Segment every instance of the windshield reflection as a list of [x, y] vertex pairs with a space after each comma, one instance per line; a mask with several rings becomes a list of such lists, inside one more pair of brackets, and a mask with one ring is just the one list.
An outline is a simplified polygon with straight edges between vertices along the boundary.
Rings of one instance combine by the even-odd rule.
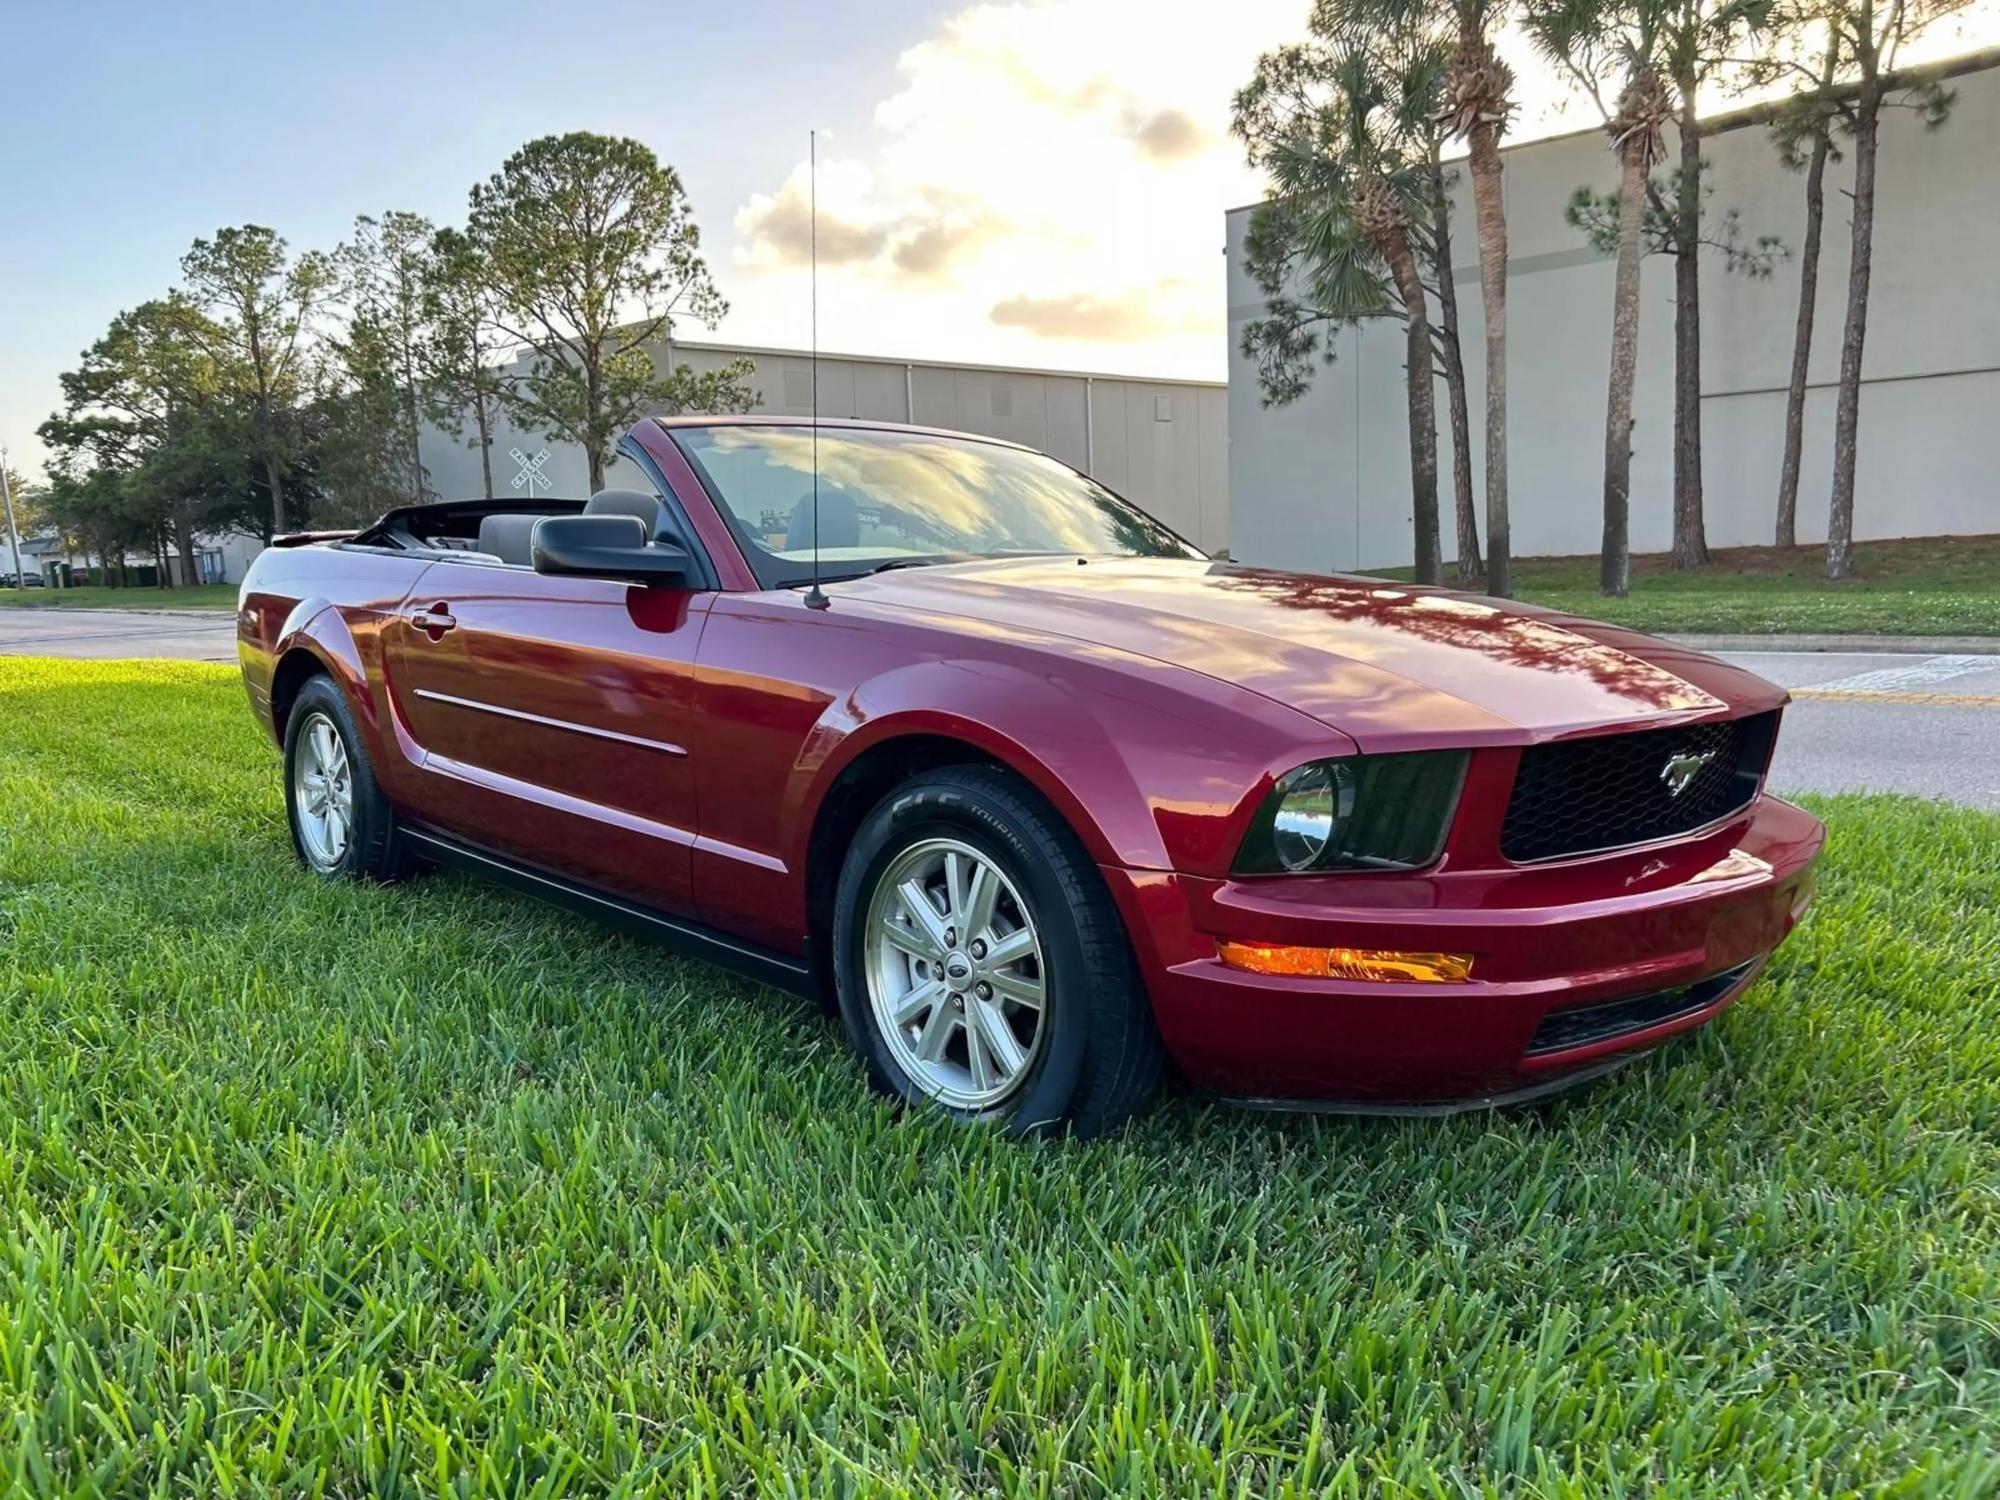
[[803, 583], [812, 575], [815, 541], [822, 578], [854, 577], [886, 566], [1016, 555], [1057, 554], [1200, 558], [1199, 552], [1155, 519], [1090, 479], [1039, 453], [970, 439], [887, 430], [819, 429], [816, 458], [812, 428], [748, 425], [677, 428], [672, 434], [699, 473], [765, 588]]

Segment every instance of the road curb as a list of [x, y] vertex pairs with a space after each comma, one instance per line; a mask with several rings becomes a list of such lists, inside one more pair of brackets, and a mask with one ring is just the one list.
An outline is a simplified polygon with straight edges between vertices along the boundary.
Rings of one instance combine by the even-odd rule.
[[9, 614], [43, 616], [82, 616], [112, 614], [119, 615], [142, 614], [156, 617], [220, 621], [234, 624], [235, 609], [199, 609], [138, 606], [75, 606], [24, 604], [3, 607], [0, 611], [0, 619]]
[[1964, 636], [1896, 636], [1868, 634], [1728, 634], [1700, 635], [1673, 633], [1663, 636], [1672, 642], [1704, 651], [1846, 653], [1890, 653], [1924, 655], [2000, 655], [2000, 637]]

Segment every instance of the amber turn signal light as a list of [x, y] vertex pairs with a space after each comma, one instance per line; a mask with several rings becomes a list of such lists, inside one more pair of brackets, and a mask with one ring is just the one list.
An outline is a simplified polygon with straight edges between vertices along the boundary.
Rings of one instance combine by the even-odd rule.
[[1251, 944], [1224, 940], [1218, 942], [1218, 953], [1224, 964], [1247, 972], [1274, 975], [1368, 981], [1449, 983], [1468, 980], [1474, 956], [1466, 954]]

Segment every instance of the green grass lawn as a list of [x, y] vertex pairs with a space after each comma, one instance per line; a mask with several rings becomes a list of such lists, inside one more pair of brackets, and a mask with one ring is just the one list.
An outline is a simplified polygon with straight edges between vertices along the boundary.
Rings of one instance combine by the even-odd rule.
[[799, 1004], [456, 876], [391, 889], [329, 888], [301, 875], [284, 846], [276, 753], [253, 727], [233, 671], [196, 665], [0, 662], [0, 1491], [121, 1495], [995, 1494], [1045, 1496], [1992, 1496], [2000, 1469], [2000, 818], [1887, 797], [1819, 802], [1834, 830], [1817, 911], [1748, 998], [1715, 1026], [1590, 1089], [1535, 1109], [1432, 1122], [1251, 1115], [1184, 1097], [1114, 1140], [1020, 1145], [878, 1105], [832, 1026]]
[[0, 607], [42, 608], [191, 609], [235, 610], [239, 594], [236, 584], [181, 587], [115, 587], [92, 585], [64, 588], [0, 588]]
[[[2000, 635], [2000, 536], [1938, 538], [1859, 544], [1855, 576], [1835, 585], [1824, 580], [1824, 549], [1720, 549], [1707, 569], [1679, 572], [1661, 555], [1634, 557], [1630, 595], [1621, 601], [1598, 596], [1596, 556], [1516, 559], [1516, 595], [1522, 599], [1650, 631], [1698, 633], [1856, 633], [1902, 635]], [[1404, 570], [1388, 570], [1388, 576], [1410, 577]]]

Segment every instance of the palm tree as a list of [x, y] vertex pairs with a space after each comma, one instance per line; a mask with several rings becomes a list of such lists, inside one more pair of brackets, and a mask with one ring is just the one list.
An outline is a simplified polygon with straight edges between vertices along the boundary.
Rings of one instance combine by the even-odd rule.
[[[1446, 131], [1439, 117], [1445, 76], [1454, 48], [1454, 34], [1440, 24], [1434, 11], [1418, 6], [1388, 32], [1383, 58], [1397, 138], [1407, 141], [1424, 166], [1428, 196], [1425, 206], [1430, 228], [1418, 236], [1440, 309], [1435, 334], [1438, 368], [1446, 383], [1453, 459], [1453, 508], [1456, 526], [1456, 573], [1459, 584], [1470, 586], [1483, 574], [1474, 486], [1469, 409], [1458, 312], [1450, 222], [1451, 206], [1443, 159]], [[1346, 0], [1325, 0], [1325, 9], [1338, 13], [1346, 9]], [[1363, 38], [1371, 34], [1365, 21], [1354, 28]]]
[[1629, 591], [1630, 563], [1629, 529], [1632, 411], [1639, 331], [1640, 233], [1644, 215], [1647, 176], [1653, 162], [1662, 154], [1661, 125], [1671, 112], [1671, 100], [1659, 75], [1641, 61], [1635, 61], [1614, 117], [1606, 124], [1621, 162], [1619, 240], [1614, 283], [1614, 312], [1607, 400], [1604, 506], [1599, 592], [1606, 597], [1624, 597]]
[[[1310, 323], [1349, 320], [1390, 305], [1384, 274], [1405, 322], [1407, 392], [1416, 576], [1420, 582], [1437, 583], [1441, 570], [1437, 483], [1433, 343], [1425, 285], [1417, 262], [1416, 241], [1430, 204], [1427, 162], [1408, 148], [1406, 114], [1397, 111], [1399, 73], [1368, 47], [1345, 44], [1288, 47], [1260, 58], [1256, 77], [1236, 98], [1234, 129], [1249, 145], [1250, 159], [1270, 174], [1275, 197], [1253, 222], [1249, 249], [1253, 271], [1272, 295], [1272, 314], [1246, 331], [1246, 346], [1262, 360], [1290, 354], [1288, 378], [1264, 379], [1267, 399], [1290, 400], [1304, 389], [1299, 357], [1317, 350], [1297, 343]], [[1302, 262], [1310, 301], [1284, 299]]]
[[[1654, 63], [1658, 43], [1657, 14], [1649, 0], [1529, 0], [1525, 22], [1538, 47], [1598, 102], [1620, 163], [1617, 248], [1607, 401], [1599, 593], [1608, 597], [1624, 597], [1629, 589], [1630, 559], [1629, 539], [1632, 403], [1637, 368], [1641, 243], [1651, 165], [1663, 154], [1662, 125], [1674, 114], [1672, 98]], [[1623, 85], [1615, 107], [1604, 104], [1601, 83], [1612, 72], [1623, 72]]]
[[[1495, 50], [1494, 39], [1507, 11], [1503, 0], [1424, 0], [1432, 12], [1456, 30], [1457, 42], [1445, 76], [1439, 119], [1451, 134], [1467, 141], [1479, 247], [1486, 356], [1485, 405], [1485, 492], [1487, 516], [1487, 590], [1504, 598], [1512, 590], [1507, 453], [1506, 307], [1507, 241], [1499, 142], [1514, 109], [1512, 73]], [[1407, 9], [1410, 0], [1359, 0], [1360, 4], [1396, 11]]]
[[1456, 573], [1460, 585], [1471, 586], [1484, 575], [1474, 491], [1468, 394], [1458, 311], [1450, 222], [1451, 207], [1445, 173], [1438, 152], [1433, 154], [1428, 166], [1431, 185], [1431, 259], [1440, 307], [1439, 360], [1446, 380], [1449, 424], [1452, 437], [1454, 514], [1456, 523]]
[[1800, 256], [1800, 288], [1784, 430], [1782, 463], [1774, 531], [1775, 544], [1787, 548], [1796, 546], [1797, 501], [1802, 455], [1805, 402], [1816, 311], [1817, 283], [1824, 215], [1824, 176], [1829, 159], [1838, 157], [1832, 139], [1841, 112], [1835, 86], [1841, 68], [1838, 35], [1827, 37], [1818, 74], [1787, 101], [1773, 120], [1772, 132], [1781, 162], [1790, 169], [1804, 171], [1805, 224]]
[[1660, 67], [1675, 91], [1678, 116], [1678, 164], [1671, 215], [1676, 277], [1673, 554], [1676, 567], [1699, 568], [1709, 561], [1705, 532], [1701, 418], [1700, 250], [1702, 243], [1702, 132], [1697, 110], [1700, 90], [1717, 72], [1736, 66], [1742, 37], [1761, 28], [1774, 0], [1647, 0], [1655, 12]]
[[1903, 46], [1935, 23], [1965, 8], [1969, 0], [1829, 0], [1821, 13], [1857, 76], [1846, 108], [1855, 159], [1848, 296], [1844, 323], [1828, 526], [1826, 577], [1839, 581], [1851, 572], [1861, 376], [1870, 287], [1880, 121], [1883, 108], [1893, 102], [1918, 109], [1931, 129], [1943, 125], [1954, 97], [1933, 74], [1899, 73], [1897, 66]]

